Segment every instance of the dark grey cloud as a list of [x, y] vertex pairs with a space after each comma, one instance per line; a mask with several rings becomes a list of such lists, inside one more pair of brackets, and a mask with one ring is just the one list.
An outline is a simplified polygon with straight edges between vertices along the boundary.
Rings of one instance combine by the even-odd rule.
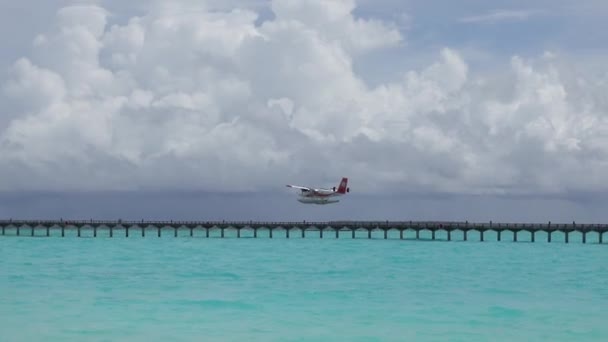
[[154, 192], [30, 193], [0, 193], [0, 218], [49, 219], [161, 220], [219, 221], [223, 220], [250, 221], [302, 221], [361, 220], [446, 221], [540, 223], [548, 222], [559, 223], [600, 223], [608, 221], [608, 215], [605, 210], [608, 200], [607, 196], [584, 196], [590, 201], [581, 201], [577, 199], [548, 197], [544, 198], [452, 195], [407, 194], [387, 196], [381, 194], [374, 196], [357, 194], [354, 190], [348, 197], [336, 204], [321, 206], [310, 206], [299, 204], [293, 194], [282, 192], [260, 193], [214, 193], [166, 191]]

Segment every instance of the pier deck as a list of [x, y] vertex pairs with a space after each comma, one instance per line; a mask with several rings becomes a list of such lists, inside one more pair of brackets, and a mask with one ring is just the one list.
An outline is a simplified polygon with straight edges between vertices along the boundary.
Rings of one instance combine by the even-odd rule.
[[[264, 222], [192, 221], [125, 221], [121, 220], [109, 221], [83, 220], [9, 220], [0, 220], [1, 235], [34, 236], [51, 236], [50, 230], [60, 230], [63, 238], [67, 231], [76, 231], [76, 236], [81, 237], [84, 231], [92, 232], [92, 237], [97, 237], [100, 229], [109, 230], [109, 237], [115, 236], [115, 231], [119, 230], [128, 238], [130, 234], [153, 235], [160, 237], [166, 229], [172, 230], [173, 236], [178, 237], [178, 231], [186, 230], [193, 237], [195, 231], [204, 231], [206, 237], [210, 237], [210, 231], [219, 231], [222, 238], [226, 237], [225, 231], [236, 231], [236, 237], [240, 239], [242, 231], [252, 231], [254, 239], [258, 237], [258, 231], [265, 230], [270, 238], [280, 231], [288, 238], [294, 233], [300, 233], [303, 238], [306, 232], [317, 231], [321, 239], [324, 234], [334, 233], [336, 238], [340, 237], [340, 232], [351, 232], [352, 238], [356, 238], [356, 233], [365, 232], [368, 238], [372, 238], [372, 233], [381, 232], [383, 239], [389, 238], [389, 232], [398, 232], [398, 239], [405, 239], [408, 232], [414, 232], [416, 239], [420, 239], [421, 232], [430, 233], [430, 239], [452, 241], [454, 233], [459, 233], [460, 239], [467, 241], [471, 232], [476, 233], [478, 241], [484, 241], [485, 235], [490, 232], [496, 235], [496, 240], [501, 241], [503, 233], [509, 233], [514, 241], [518, 241], [518, 234], [524, 232], [529, 234], [531, 242], [535, 242], [536, 235], [540, 232], [546, 234], [547, 242], [551, 242], [553, 233], [560, 232], [564, 237], [564, 242], [568, 243], [570, 234], [576, 232], [582, 236], [582, 242], [586, 243], [588, 234], [596, 234], [598, 243], [603, 243], [604, 233], [608, 231], [608, 224], [548, 223], [481, 223], [455, 222], [413, 221], [358, 221], [298, 222]], [[13, 230], [15, 234], [8, 234], [9, 229]], [[436, 237], [441, 232], [444, 238]]]

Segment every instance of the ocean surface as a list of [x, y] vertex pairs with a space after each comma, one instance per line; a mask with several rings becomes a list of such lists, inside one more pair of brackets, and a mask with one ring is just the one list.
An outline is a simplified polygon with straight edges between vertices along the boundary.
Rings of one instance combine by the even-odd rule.
[[133, 233], [129, 238], [117, 233], [110, 239], [106, 233], [78, 238], [71, 232], [63, 239], [54, 232], [52, 237], [0, 236], [0, 341], [397, 341], [608, 341], [608, 245], [538, 241], [534, 243], [505, 241], [445, 241], [350, 238], [350, 232], [336, 240], [333, 233], [318, 239], [318, 232], [308, 232], [305, 240], [292, 232], [292, 237], [229, 238], [180, 236], [175, 238], [170, 230], [161, 237]]

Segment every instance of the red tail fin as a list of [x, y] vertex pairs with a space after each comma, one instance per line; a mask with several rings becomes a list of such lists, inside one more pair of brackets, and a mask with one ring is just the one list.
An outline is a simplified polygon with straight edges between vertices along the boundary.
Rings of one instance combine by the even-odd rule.
[[342, 178], [341, 182], [338, 188], [337, 193], [344, 194], [349, 190], [347, 187], [348, 178], [344, 178], [346, 177]]

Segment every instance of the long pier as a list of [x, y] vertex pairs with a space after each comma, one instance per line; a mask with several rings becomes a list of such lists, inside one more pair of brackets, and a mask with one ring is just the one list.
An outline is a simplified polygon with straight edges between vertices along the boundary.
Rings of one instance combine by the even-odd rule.
[[416, 239], [421, 239], [421, 233], [430, 234], [429, 240], [456, 240], [468, 241], [472, 233], [477, 241], [487, 241], [486, 237], [492, 233], [496, 235], [497, 241], [501, 241], [504, 235], [509, 234], [514, 242], [518, 242], [518, 235], [527, 234], [529, 242], [535, 242], [538, 234], [545, 234], [548, 243], [556, 232], [563, 234], [565, 244], [569, 242], [571, 233], [580, 233], [582, 243], [587, 243], [588, 235], [595, 235], [597, 243], [603, 244], [604, 233], [608, 231], [608, 224], [547, 223], [485, 223], [416, 221], [340, 221], [318, 222], [258, 222], [198, 221], [134, 221], [62, 220], [9, 220], [0, 220], [1, 235], [32, 236], [51, 236], [51, 231], [60, 231], [61, 237], [65, 237], [67, 232], [78, 237], [89, 236], [98, 238], [98, 231], [109, 231], [109, 237], [113, 237], [120, 233], [127, 237], [140, 233], [142, 237], [155, 235], [161, 237], [164, 231], [169, 230], [174, 237], [183, 236], [184, 230], [190, 237], [199, 236], [198, 232], [204, 232], [204, 237], [210, 237], [211, 233], [219, 233], [220, 238], [228, 237], [226, 232], [236, 233], [237, 238], [245, 237], [244, 232], [252, 233], [250, 237], [257, 238], [262, 230], [267, 233], [266, 237], [272, 238], [280, 233], [286, 238], [299, 233], [299, 237], [303, 238], [315, 231], [319, 238], [333, 233], [336, 237], [371, 238], [380, 234], [380, 238], [390, 238], [407, 239], [409, 234]]

